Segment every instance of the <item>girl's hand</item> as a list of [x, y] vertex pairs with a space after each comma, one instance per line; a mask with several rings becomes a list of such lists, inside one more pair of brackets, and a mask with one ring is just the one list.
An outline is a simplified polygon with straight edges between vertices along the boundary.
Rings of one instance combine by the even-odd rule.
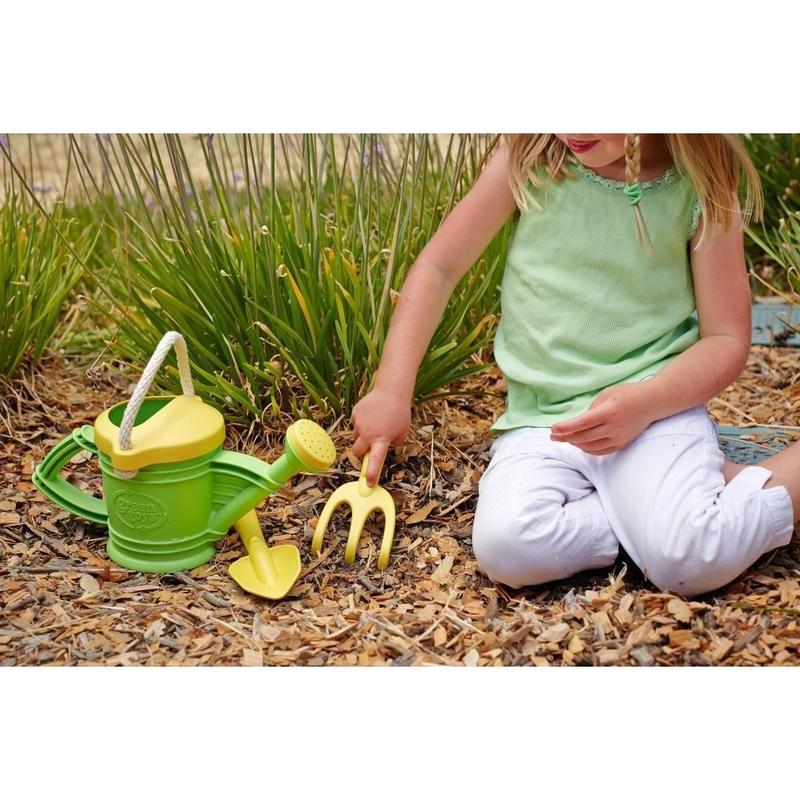
[[614, 385], [603, 390], [594, 400], [588, 410], [571, 419], [559, 422], [551, 427], [551, 440], [568, 442], [593, 455], [603, 455], [623, 448], [641, 434], [654, 419], [647, 391], [641, 384], [630, 383]]
[[355, 456], [361, 458], [369, 450], [369, 461], [366, 478], [368, 485], [373, 486], [377, 481], [378, 475], [390, 443], [396, 446], [404, 441], [409, 431], [411, 419], [411, 404], [403, 401], [396, 393], [375, 389], [366, 395], [354, 406], [351, 417], [356, 438], [352, 451]]

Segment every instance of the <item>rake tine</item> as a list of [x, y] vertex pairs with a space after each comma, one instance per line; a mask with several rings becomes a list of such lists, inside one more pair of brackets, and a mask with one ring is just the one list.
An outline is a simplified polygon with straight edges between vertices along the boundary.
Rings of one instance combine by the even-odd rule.
[[379, 569], [384, 570], [388, 565], [393, 539], [395, 527], [395, 509], [393, 504], [383, 508], [385, 519], [385, 527], [378, 560], [378, 565]]
[[331, 496], [323, 508], [316, 526], [311, 546], [311, 552], [315, 554], [319, 554], [321, 550], [324, 536], [326, 529], [335, 510], [341, 505], [349, 502], [343, 487], [338, 487]]
[[352, 506], [352, 517], [345, 553], [345, 563], [352, 564], [355, 560], [359, 541], [367, 518], [375, 507], [364, 510], [363, 505], [356, 508]]

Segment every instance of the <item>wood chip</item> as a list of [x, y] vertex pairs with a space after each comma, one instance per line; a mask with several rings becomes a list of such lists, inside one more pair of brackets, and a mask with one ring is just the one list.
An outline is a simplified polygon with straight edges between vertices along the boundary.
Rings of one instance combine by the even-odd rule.
[[434, 571], [430, 578], [438, 583], [446, 583], [449, 577], [454, 561], [454, 555], [447, 555]]
[[667, 603], [667, 610], [681, 622], [688, 622], [691, 620], [693, 613], [688, 604], [682, 600], [675, 598]]
[[83, 574], [79, 581], [79, 585], [84, 591], [86, 595], [90, 595], [98, 593], [100, 589], [100, 586], [96, 578], [89, 574]]
[[411, 525], [419, 523], [425, 520], [436, 506], [439, 505], [437, 501], [432, 500], [427, 503], [417, 511], [404, 520], [406, 525]]
[[244, 649], [242, 655], [240, 664], [243, 666], [263, 666], [263, 652], [258, 650]]

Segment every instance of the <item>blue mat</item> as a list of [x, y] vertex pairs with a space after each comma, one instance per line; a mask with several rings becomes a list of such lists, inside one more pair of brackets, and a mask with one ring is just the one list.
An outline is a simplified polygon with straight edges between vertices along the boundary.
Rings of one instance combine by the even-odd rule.
[[[737, 463], [751, 464], [758, 462], [783, 449], [795, 441], [800, 440], [800, 431], [760, 426], [744, 427], [729, 425], [717, 425], [717, 431], [720, 448], [729, 459]], [[785, 320], [800, 329], [800, 308], [788, 304], [766, 303], [753, 303], [751, 312], [752, 320], [752, 344], [757, 345], [788, 347], [800, 347], [800, 336], [785, 324]]]
[[[788, 347], [800, 347], [800, 335], [786, 325], [787, 321], [795, 327], [800, 328], [800, 308], [789, 304], [756, 302], [751, 305], [751, 343], [757, 345]], [[691, 316], [698, 318], [696, 310]]]
[[760, 461], [780, 451], [800, 438], [800, 431], [758, 426], [744, 428], [737, 426], [718, 424], [717, 429], [718, 439], [720, 448], [729, 459], [739, 464], [752, 464]]
[[786, 325], [786, 321], [800, 329], [800, 308], [789, 304], [755, 303], [752, 306], [752, 335], [751, 340], [752, 344], [785, 347], [789, 346], [800, 347], [800, 335]]

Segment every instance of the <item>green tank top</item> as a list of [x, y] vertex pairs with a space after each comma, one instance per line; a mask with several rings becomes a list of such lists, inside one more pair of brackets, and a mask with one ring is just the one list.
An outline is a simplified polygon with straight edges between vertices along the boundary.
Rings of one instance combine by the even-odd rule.
[[538, 189], [528, 180], [525, 187], [544, 208], [520, 212], [507, 257], [501, 288], [501, 317], [494, 343], [495, 359], [508, 384], [506, 409], [490, 429], [495, 432], [526, 426], [547, 427], [587, 410], [601, 390], [615, 384], [639, 381], [660, 371], [670, 361], [700, 339], [688, 246], [701, 215], [698, 198], [689, 178], [674, 166], [657, 179], [643, 182], [640, 208], [654, 248], [649, 257], [637, 242], [634, 215], [623, 181], [605, 179], [577, 162], [569, 162], [573, 176]]

